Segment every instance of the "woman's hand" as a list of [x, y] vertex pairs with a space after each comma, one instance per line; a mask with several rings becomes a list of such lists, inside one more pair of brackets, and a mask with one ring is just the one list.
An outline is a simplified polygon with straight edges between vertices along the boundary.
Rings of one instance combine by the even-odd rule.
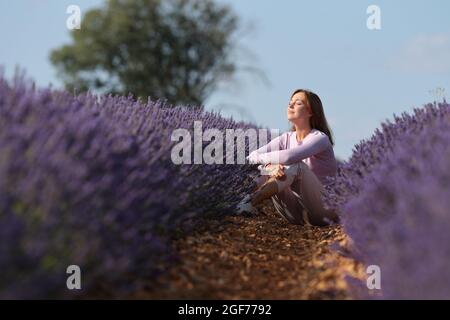
[[286, 176], [285, 175], [284, 170], [284, 166], [280, 164], [276, 165], [278, 166], [278, 170], [276, 172], [273, 176], [274, 177], [277, 179], [282, 180], [284, 180]]

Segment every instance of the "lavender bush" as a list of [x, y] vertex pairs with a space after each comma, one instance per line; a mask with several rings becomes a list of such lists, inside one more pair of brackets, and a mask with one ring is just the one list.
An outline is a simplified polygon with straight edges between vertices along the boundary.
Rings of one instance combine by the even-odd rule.
[[175, 128], [193, 128], [193, 121], [202, 120], [205, 129], [209, 126], [220, 129], [231, 128], [247, 128], [251, 126], [198, 108], [170, 107], [159, 101], [140, 102], [129, 97], [97, 96], [90, 94], [73, 95], [67, 92], [48, 89], [37, 89], [22, 76], [17, 76], [10, 82], [0, 75], [0, 298], [27, 298], [72, 297], [73, 293], [66, 289], [66, 267], [73, 264], [80, 265], [82, 272], [82, 294], [94, 290], [100, 286], [111, 286], [117, 294], [125, 293], [151, 281], [160, 271], [162, 261], [173, 258], [168, 252], [168, 239], [183, 220], [212, 213], [221, 214], [232, 208], [250, 186], [243, 178], [255, 169], [249, 166], [235, 165], [174, 165], [170, 158], [172, 143], [169, 138]]
[[[325, 200], [327, 205], [338, 210], [345, 230], [354, 242], [354, 256], [369, 265], [378, 265], [381, 269], [382, 295], [375, 295], [386, 299], [421, 298], [435, 298], [446, 299], [450, 298], [450, 229], [450, 173], [448, 169], [450, 161], [450, 106], [445, 102], [438, 104], [429, 104], [420, 109], [416, 108], [413, 115], [403, 113], [401, 117], [395, 116], [395, 122], [382, 123], [382, 131], [377, 129], [372, 138], [357, 145], [350, 160], [342, 164]], [[367, 289], [361, 297], [367, 297]]]

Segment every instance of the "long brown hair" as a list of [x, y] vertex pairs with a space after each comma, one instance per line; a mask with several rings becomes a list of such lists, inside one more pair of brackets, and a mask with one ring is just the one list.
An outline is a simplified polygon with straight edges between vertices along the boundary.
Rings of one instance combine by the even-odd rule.
[[[334, 146], [334, 141], [332, 137], [332, 134], [327, 121], [325, 117], [323, 106], [321, 101], [318, 95], [313, 92], [309, 90], [303, 89], [298, 89], [291, 95], [291, 99], [296, 93], [303, 92], [306, 96], [309, 105], [312, 112], [312, 116], [310, 118], [309, 123], [311, 128], [321, 131], [327, 135], [332, 145]], [[293, 126], [291, 130], [295, 131], [295, 126]]]

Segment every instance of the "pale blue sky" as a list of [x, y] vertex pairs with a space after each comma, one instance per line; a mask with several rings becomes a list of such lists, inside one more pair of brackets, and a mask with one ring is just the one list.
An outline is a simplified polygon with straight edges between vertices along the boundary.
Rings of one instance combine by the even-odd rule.
[[[344, 159], [351, 155], [353, 146], [362, 139], [369, 137], [382, 120], [434, 100], [430, 90], [441, 87], [447, 90], [446, 94], [448, 99], [450, 87], [450, 0], [414, 1], [408, 0], [384, 1], [348, 0], [344, 1], [254, 0], [216, 0], [222, 3], [229, 3], [251, 29], [240, 41], [240, 46], [252, 51], [252, 56], [241, 50], [237, 51], [236, 62], [239, 66], [255, 66], [264, 71], [270, 84], [266, 84], [257, 77], [242, 73], [237, 74], [236, 81], [220, 86], [219, 90], [205, 103], [208, 109], [222, 109], [222, 115], [232, 115], [235, 119], [249, 120], [271, 128], [288, 129], [285, 110], [291, 92], [296, 88], [308, 88], [316, 92], [321, 98], [336, 140], [335, 151], [337, 156]], [[66, 27], [66, 7], [71, 4], [79, 5], [83, 13], [88, 9], [103, 4], [102, 0], [0, 0], [0, 65], [5, 66], [7, 75], [11, 75], [16, 64], [26, 69], [28, 73], [41, 87], [51, 83], [58, 87], [62, 85], [48, 59], [50, 50], [70, 41], [69, 33]], [[367, 15], [366, 10], [371, 3], [381, 8], [381, 30], [369, 30], [366, 26]]]

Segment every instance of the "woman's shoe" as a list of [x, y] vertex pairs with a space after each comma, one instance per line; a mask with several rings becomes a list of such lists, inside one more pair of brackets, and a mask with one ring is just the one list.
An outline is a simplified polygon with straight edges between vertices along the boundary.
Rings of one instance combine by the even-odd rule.
[[237, 206], [237, 214], [241, 215], [244, 214], [257, 215], [258, 213], [258, 209], [254, 207], [251, 203], [251, 197], [250, 195], [246, 195]]

